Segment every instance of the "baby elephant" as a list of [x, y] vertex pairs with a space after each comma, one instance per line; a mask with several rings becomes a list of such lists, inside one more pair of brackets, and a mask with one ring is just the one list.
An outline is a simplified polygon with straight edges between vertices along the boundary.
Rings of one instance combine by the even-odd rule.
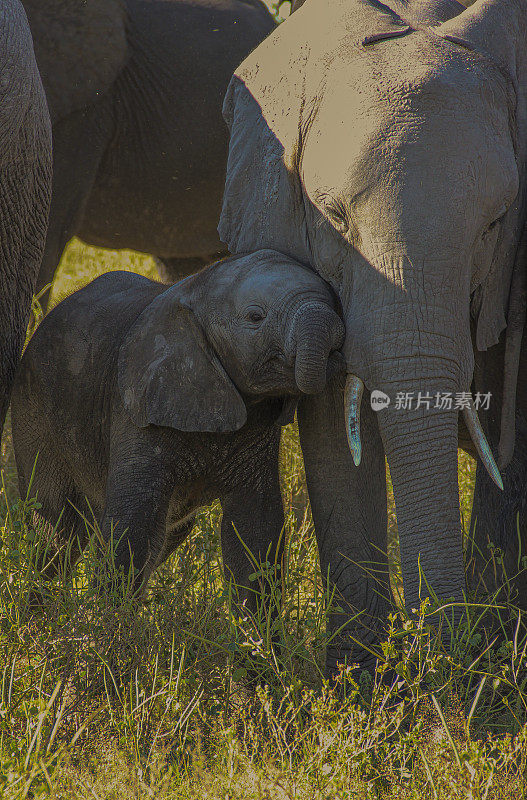
[[[279, 426], [291, 421], [298, 396], [322, 391], [330, 375], [339, 368], [344, 329], [328, 286], [312, 271], [276, 252], [265, 250], [220, 261], [170, 288], [129, 272], [107, 273], [63, 301], [44, 319], [27, 348], [18, 371], [12, 402], [13, 438], [21, 495], [38, 496], [42, 518], [56, 528], [55, 545], [86, 542], [86, 529], [79, 512], [91, 519], [94, 512], [106, 541], [114, 530], [116, 563], [126, 569], [132, 567], [137, 589], [146, 582], [151, 571], [163, 562], [190, 532], [196, 510], [220, 497], [223, 510], [221, 537], [225, 571], [239, 587], [248, 587], [250, 573], [254, 571], [240, 538], [257, 558], [265, 559], [268, 549], [279, 560], [283, 513], [278, 477]], [[243, 594], [250, 607], [255, 605], [248, 588]]]

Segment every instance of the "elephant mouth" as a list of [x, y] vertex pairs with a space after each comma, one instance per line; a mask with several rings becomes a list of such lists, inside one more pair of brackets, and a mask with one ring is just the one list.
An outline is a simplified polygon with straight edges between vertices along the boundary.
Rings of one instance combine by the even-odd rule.
[[[250, 393], [273, 397], [288, 395], [297, 396], [303, 394], [291, 372], [293, 366], [285, 356], [276, 354], [269, 357], [262, 363], [258, 364], [247, 378], [247, 386]], [[334, 349], [328, 356], [326, 366], [326, 384], [338, 377], [343, 378], [346, 373], [346, 360], [340, 351]]]
[[296, 395], [300, 393], [295, 382], [291, 367], [284, 355], [275, 353], [253, 367], [246, 379], [247, 391], [251, 394], [269, 397], [277, 397], [287, 395]]

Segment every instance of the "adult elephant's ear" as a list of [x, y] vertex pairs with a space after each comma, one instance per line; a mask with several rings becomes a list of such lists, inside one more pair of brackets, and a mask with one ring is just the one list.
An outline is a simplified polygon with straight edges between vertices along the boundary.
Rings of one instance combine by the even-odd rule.
[[118, 386], [123, 403], [133, 422], [141, 428], [151, 424], [169, 427], [182, 431], [223, 433], [240, 429], [246, 422], [247, 414], [244, 402], [207, 340], [199, 323], [191, 309], [179, 302], [171, 288], [157, 297], [142, 313], [131, 328], [119, 351], [118, 364]]
[[123, 0], [38, 0], [23, 0], [32, 33], [37, 61], [43, 82], [53, 123], [76, 110], [91, 104], [106, 93], [125, 64], [127, 52], [126, 25], [126, 8]]
[[479, 350], [485, 350], [497, 343], [501, 332], [506, 327], [502, 396], [501, 427], [498, 451], [500, 469], [505, 469], [513, 457], [516, 436], [515, 427], [517, 386], [526, 315], [526, 298], [525, 279], [527, 244], [525, 178], [525, 166], [527, 162], [527, 85], [525, 79], [525, 4], [523, 0], [517, 3], [479, 2], [470, 7], [459, 16], [436, 29], [440, 36], [486, 57], [487, 65], [494, 64], [503, 79], [509, 109], [510, 151], [514, 151], [519, 182], [517, 197], [501, 220], [498, 241], [488, 275], [473, 299], [472, 314], [477, 316], [476, 344]]
[[524, 179], [527, 157], [527, 87], [520, 74], [525, 62], [525, 44], [519, 35], [521, 15], [525, 14], [522, 3], [484, 3], [480, 2], [468, 8], [460, 15], [434, 29], [437, 35], [463, 48], [486, 57], [487, 69], [495, 68], [503, 81], [504, 95], [509, 111], [510, 146], [504, 154], [504, 159], [513, 154], [520, 179], [520, 188], [516, 199], [499, 224], [499, 235], [493, 259], [486, 278], [476, 292], [472, 304], [472, 315], [477, 317], [476, 345], [479, 350], [485, 350], [497, 343], [501, 332], [506, 327], [511, 283], [515, 269], [525, 270], [525, 265], [517, 261], [518, 243], [525, 224]]
[[223, 206], [218, 229], [220, 237], [232, 253], [272, 248], [304, 262], [309, 261], [305, 231], [303, 196], [298, 174], [303, 106], [306, 76], [301, 71], [306, 67], [311, 46], [303, 39], [301, 50], [295, 26], [286, 21], [249, 56], [231, 79], [224, 102], [223, 113], [231, 134]]

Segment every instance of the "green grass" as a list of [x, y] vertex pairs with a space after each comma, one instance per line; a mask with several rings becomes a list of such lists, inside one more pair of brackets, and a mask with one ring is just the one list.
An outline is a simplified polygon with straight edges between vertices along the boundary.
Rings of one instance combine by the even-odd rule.
[[[281, 455], [282, 484], [286, 513], [283, 607], [273, 630], [262, 620], [240, 619], [222, 576], [218, 532], [221, 511], [217, 505], [201, 512], [191, 536], [153, 577], [146, 600], [139, 613], [123, 588], [100, 591], [100, 552], [96, 547], [97, 529], [71, 581], [53, 583], [44, 613], [33, 610], [29, 601], [36, 589], [45, 592], [34, 555], [40, 544], [31, 523], [35, 503], [18, 497], [8, 425], [1, 448], [4, 482], [0, 505], [2, 525], [0, 556], [0, 798], [196, 798], [243, 800], [363, 798], [524, 798], [527, 755], [526, 630], [524, 621], [511, 606], [469, 607], [466, 621], [448, 647], [439, 641], [424, 607], [418, 619], [409, 620], [395, 607], [375, 683], [352, 668], [343, 671], [338, 688], [322, 679], [325, 640], [324, 602], [297, 434], [293, 426], [285, 430]], [[153, 260], [136, 254], [97, 251], [74, 241], [65, 254], [52, 296], [56, 300], [107, 269], [126, 268], [155, 277]], [[469, 524], [474, 462], [460, 454], [460, 484], [464, 522]], [[389, 549], [394, 587], [400, 586], [395, 514], [390, 491]], [[483, 623], [492, 619], [495, 635], [487, 641]], [[275, 650], [270, 634], [282, 644]]]

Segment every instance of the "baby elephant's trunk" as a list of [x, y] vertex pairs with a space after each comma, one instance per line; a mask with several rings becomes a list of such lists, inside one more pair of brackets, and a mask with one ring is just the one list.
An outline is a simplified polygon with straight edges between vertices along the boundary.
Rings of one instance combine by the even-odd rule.
[[342, 321], [330, 307], [319, 302], [314, 302], [298, 310], [293, 321], [292, 336], [296, 350], [295, 377], [296, 383], [300, 391], [306, 394], [314, 394], [322, 391], [325, 387], [327, 379], [327, 370], [329, 357], [332, 351], [337, 350], [343, 343], [345, 331]]

